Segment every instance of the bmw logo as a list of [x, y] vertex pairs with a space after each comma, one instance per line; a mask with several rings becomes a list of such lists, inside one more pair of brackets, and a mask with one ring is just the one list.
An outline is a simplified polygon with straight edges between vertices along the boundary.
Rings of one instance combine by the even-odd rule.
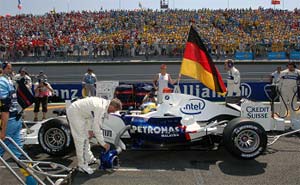
[[168, 96], [167, 94], [165, 97], [165, 100], [169, 100], [170, 98], [169, 94]]

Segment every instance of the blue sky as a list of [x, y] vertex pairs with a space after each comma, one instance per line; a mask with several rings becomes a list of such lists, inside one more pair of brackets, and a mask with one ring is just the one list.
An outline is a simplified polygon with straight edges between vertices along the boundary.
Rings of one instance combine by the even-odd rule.
[[[12, 14], [11, 15], [26, 13], [39, 14], [43, 14], [49, 11], [55, 7], [57, 12], [64, 12], [74, 10], [100, 10], [101, 6], [104, 9], [137, 9], [140, 1], [144, 8], [159, 9], [160, 0], [21, 0], [23, 6], [22, 10], [18, 10], [17, 5], [17, 0], [0, 0], [0, 15]], [[169, 0], [169, 4], [170, 8], [191, 9], [207, 8], [216, 9], [223, 9], [228, 7], [228, 1], [230, 8], [247, 8], [251, 7], [254, 9], [260, 6], [267, 8], [275, 8], [271, 4], [271, 0]], [[277, 9], [287, 9], [292, 10], [295, 8], [300, 8], [300, 0], [281, 0], [281, 5], [276, 6]]]

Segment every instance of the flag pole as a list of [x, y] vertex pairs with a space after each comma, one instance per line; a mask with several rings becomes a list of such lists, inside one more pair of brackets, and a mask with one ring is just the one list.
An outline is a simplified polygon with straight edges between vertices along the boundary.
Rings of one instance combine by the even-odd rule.
[[67, 0], [67, 4], [68, 14], [70, 11], [70, 0]]
[[53, 9], [55, 12], [55, 0], [53, 0]]

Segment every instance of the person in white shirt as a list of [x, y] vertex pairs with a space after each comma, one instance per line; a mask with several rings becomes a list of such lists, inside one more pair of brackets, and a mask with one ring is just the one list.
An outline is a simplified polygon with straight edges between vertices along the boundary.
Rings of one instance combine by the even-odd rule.
[[[296, 66], [294, 62], [289, 62], [286, 69], [282, 71], [281, 72], [279, 78], [278, 89], [281, 94], [280, 99], [279, 114], [280, 116], [284, 116], [286, 114], [286, 110], [287, 111], [290, 113], [290, 119], [295, 118], [295, 112], [291, 107], [291, 106], [296, 107], [297, 100], [297, 96], [294, 101], [292, 103], [292, 99], [294, 95], [297, 91], [297, 80], [299, 80], [300, 74], [300, 70], [296, 69]], [[288, 110], [286, 108], [284, 104], [285, 103], [286, 103]]]
[[86, 95], [89, 96], [96, 96], [96, 86], [97, 78], [95, 74], [94, 74], [92, 69], [88, 68], [87, 73], [86, 72], [82, 80], [83, 89], [84, 87], [86, 91]]
[[278, 66], [276, 71], [274, 71], [271, 75], [271, 80], [270, 80], [273, 86], [274, 85], [278, 85], [279, 81], [279, 77], [282, 69], [281, 70], [281, 66]]
[[[20, 68], [19, 73], [14, 76], [14, 81], [18, 82], [16, 84], [16, 85], [23, 79], [24, 79], [24, 83], [28, 90], [31, 92], [32, 90], [31, 91], [32, 85], [32, 81], [25, 67], [21, 67], [23, 68]], [[16, 89], [18, 88], [17, 86]]]
[[163, 64], [162, 64], [160, 68], [161, 71], [155, 77], [153, 81], [153, 86], [157, 91], [157, 103], [160, 104], [162, 103], [163, 95], [163, 90], [164, 88], [168, 88], [168, 85], [169, 83], [173, 85], [178, 82], [181, 77], [179, 73], [179, 75], [177, 80], [173, 80], [170, 75], [170, 74], [167, 73], [167, 65]]
[[238, 69], [234, 67], [234, 63], [233, 60], [229, 59], [225, 61], [224, 65], [225, 71], [226, 69], [228, 74], [227, 81], [227, 95], [228, 97], [233, 96], [241, 96], [240, 83], [240, 73]]
[[112, 99], [111, 101], [98, 97], [86, 97], [88, 98], [81, 99], [74, 102], [66, 109], [67, 115], [69, 122], [70, 127], [76, 150], [77, 161], [78, 165], [78, 170], [90, 174], [91, 174], [95, 171], [87, 165], [91, 163], [95, 163], [96, 159], [93, 155], [90, 149], [89, 138], [93, 137], [95, 136], [99, 144], [107, 151], [109, 150], [110, 146], [109, 144], [105, 143], [102, 130], [102, 125], [104, 120], [107, 116], [107, 113], [112, 113], [122, 109], [122, 105], [120, 100], [116, 99]]

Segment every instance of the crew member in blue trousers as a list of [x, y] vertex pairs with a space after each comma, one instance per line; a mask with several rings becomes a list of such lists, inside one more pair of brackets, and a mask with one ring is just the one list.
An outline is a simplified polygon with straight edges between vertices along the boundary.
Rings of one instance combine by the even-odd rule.
[[[9, 62], [5, 62], [0, 65], [4, 73], [0, 77], [0, 102], [1, 122], [1, 126], [0, 139], [4, 141], [10, 150], [14, 153], [17, 158], [22, 158], [22, 153], [11, 143], [4, 138], [9, 137], [13, 139], [21, 148], [23, 147], [21, 135], [22, 124], [21, 117], [18, 113], [18, 105], [16, 91], [13, 85], [12, 79], [11, 79], [10, 75], [12, 71], [12, 66]], [[22, 174], [25, 176], [27, 185], [37, 185], [36, 181], [24, 168], [20, 168]], [[0, 156], [2, 157], [4, 154], [4, 149], [0, 147]]]

